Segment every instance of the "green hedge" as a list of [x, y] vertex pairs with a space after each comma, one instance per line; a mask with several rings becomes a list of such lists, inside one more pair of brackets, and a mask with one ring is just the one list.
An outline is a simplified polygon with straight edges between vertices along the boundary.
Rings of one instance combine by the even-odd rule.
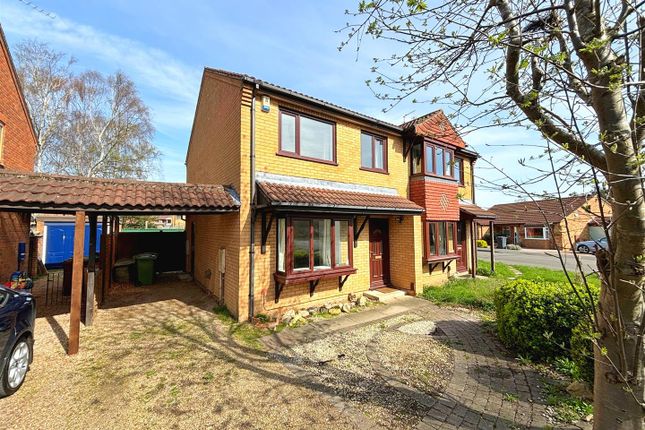
[[484, 240], [481, 239], [476, 241], [476, 246], [479, 248], [488, 248], [488, 243]]
[[593, 356], [594, 352], [593, 345], [593, 329], [589, 320], [585, 318], [572, 330], [572, 335], [570, 340], [571, 350], [571, 358], [575, 364], [579, 374], [579, 378], [587, 381], [593, 384], [594, 368], [594, 361]]
[[[571, 345], [572, 332], [587, 316], [583, 306], [573, 291], [571, 286], [565, 283], [557, 283], [540, 281], [536, 282], [520, 279], [509, 282], [498, 289], [495, 295], [498, 334], [504, 344], [524, 356], [537, 361], [548, 361], [567, 354]], [[582, 294], [582, 287], [578, 287], [586, 306], [590, 305], [586, 294]]]

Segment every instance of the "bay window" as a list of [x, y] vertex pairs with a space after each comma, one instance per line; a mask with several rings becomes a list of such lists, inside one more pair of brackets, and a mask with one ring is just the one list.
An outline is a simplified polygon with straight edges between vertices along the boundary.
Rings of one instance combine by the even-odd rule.
[[335, 163], [335, 124], [332, 122], [285, 110], [280, 110], [279, 115], [279, 140], [280, 146], [278, 154], [299, 158], [330, 163]]
[[455, 169], [456, 162], [453, 150], [440, 145], [426, 142], [422, 143], [415, 143], [411, 149], [411, 174], [422, 174], [442, 177], [453, 178], [459, 180], [463, 170], [461, 165]]
[[343, 268], [351, 268], [353, 243], [352, 239], [353, 229], [349, 219], [295, 217], [288, 216], [277, 220], [277, 252], [276, 265], [277, 271], [287, 276], [294, 275], [301, 275], [330, 272]]
[[447, 257], [456, 255], [456, 245], [457, 241], [456, 232], [457, 234], [456, 222], [448, 221], [431, 221], [426, 222], [425, 235], [425, 243], [426, 259], [439, 259], [443, 257]]
[[386, 138], [378, 136], [365, 132], [361, 132], [361, 169], [387, 173], [387, 149]]
[[454, 178], [458, 180], [459, 185], [464, 185], [464, 162], [463, 158], [455, 157], [453, 169], [454, 171]]

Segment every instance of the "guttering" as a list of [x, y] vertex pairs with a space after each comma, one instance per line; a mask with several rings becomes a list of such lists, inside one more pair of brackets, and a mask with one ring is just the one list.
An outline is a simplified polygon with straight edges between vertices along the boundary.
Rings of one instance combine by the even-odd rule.
[[255, 118], [256, 90], [260, 88], [258, 83], [254, 83], [252, 93], [250, 123], [250, 208], [250, 233], [249, 256], [249, 277], [248, 318], [250, 322], [254, 315], [254, 278], [255, 236], [255, 214], [256, 210], [255, 206], [256, 202], [255, 161]]
[[371, 123], [398, 133], [401, 133], [403, 129], [399, 126], [361, 114], [334, 104], [312, 97], [275, 85], [246, 76], [242, 76], [242, 80], [253, 85], [258, 91], [262, 86], [262, 89], [294, 99], [302, 101], [322, 107], [328, 110]]
[[336, 205], [316, 206], [304, 203], [294, 203], [280, 204], [278, 203], [265, 206], [276, 211], [284, 212], [297, 211], [314, 212], [318, 213], [323, 212], [329, 212], [362, 215], [419, 215], [423, 213], [423, 209], [384, 208], [359, 206]]

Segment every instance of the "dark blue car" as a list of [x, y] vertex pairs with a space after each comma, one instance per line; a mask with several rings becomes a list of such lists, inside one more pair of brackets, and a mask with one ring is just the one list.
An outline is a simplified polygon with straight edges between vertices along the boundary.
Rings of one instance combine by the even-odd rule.
[[26, 374], [33, 359], [34, 328], [36, 312], [35, 301], [30, 293], [10, 289], [0, 286], [0, 397], [8, 396], [16, 392], [24, 382]]

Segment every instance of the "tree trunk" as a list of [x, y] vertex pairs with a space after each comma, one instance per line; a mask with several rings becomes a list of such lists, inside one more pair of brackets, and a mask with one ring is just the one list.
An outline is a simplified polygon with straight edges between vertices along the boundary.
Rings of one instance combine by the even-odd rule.
[[643, 324], [645, 312], [645, 296], [642, 289], [645, 285], [645, 208], [642, 180], [639, 175], [631, 134], [620, 91], [599, 88], [592, 91], [594, 110], [598, 113], [599, 127], [604, 137], [607, 166], [606, 176], [611, 190], [613, 226], [611, 230], [609, 253], [598, 253], [599, 269], [607, 281], [602, 283], [598, 311], [598, 344], [603, 351], [595, 349], [594, 401], [594, 429], [621, 429], [640, 430], [645, 429], [645, 346], [643, 342]]

